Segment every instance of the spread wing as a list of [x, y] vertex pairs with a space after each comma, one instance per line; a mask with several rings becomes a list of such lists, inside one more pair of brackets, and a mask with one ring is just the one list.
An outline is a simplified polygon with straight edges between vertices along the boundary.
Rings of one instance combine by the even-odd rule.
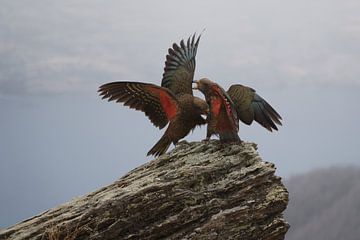
[[[213, 99], [210, 105], [210, 110], [211, 114], [214, 114], [214, 116], [219, 118], [220, 119], [226, 119], [225, 124], [230, 123], [231, 129], [235, 129], [237, 133], [238, 129], [238, 124], [237, 113], [234, 104], [231, 99], [229, 95], [218, 85], [214, 83], [211, 87], [211, 91], [218, 97]], [[221, 115], [221, 109], [225, 109], [225, 116], [219, 116], [220, 113]]]
[[238, 84], [231, 86], [227, 92], [230, 97], [234, 103], [237, 113], [239, 119], [246, 124], [250, 125], [254, 120], [264, 127], [270, 131], [274, 130], [278, 130], [276, 125], [282, 125], [281, 121], [279, 121], [283, 119], [281, 117], [275, 110], [267, 101], [257, 94], [255, 90], [251, 88]]
[[98, 91], [102, 99], [108, 99], [108, 101], [114, 101], [123, 103], [124, 105], [134, 109], [139, 110], [145, 113], [153, 124], [161, 129], [166, 126], [169, 121], [175, 117], [178, 109], [178, 102], [173, 94], [167, 89], [152, 84], [136, 82], [112, 82], [100, 86]]
[[201, 35], [195, 40], [195, 33], [193, 36], [188, 38], [186, 45], [183, 39], [178, 46], [175, 42], [172, 47], [173, 48], [169, 48], [166, 58], [163, 76], [161, 86], [169, 89], [176, 95], [189, 94], [193, 94], [192, 89], [192, 83], [194, 75], [195, 67], [196, 63], [195, 59], [199, 42]]

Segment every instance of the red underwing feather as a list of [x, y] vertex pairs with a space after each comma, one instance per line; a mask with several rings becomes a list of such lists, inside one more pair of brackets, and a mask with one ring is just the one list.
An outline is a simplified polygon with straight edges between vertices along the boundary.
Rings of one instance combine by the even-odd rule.
[[216, 103], [220, 105], [219, 110], [220, 112], [220, 108], [222, 104], [223, 105], [225, 109], [226, 113], [226, 116], [228, 120], [227, 122], [231, 124], [231, 127], [236, 129], [237, 130], [238, 130], [238, 126], [237, 122], [235, 109], [233, 108], [232, 104], [229, 99], [225, 96], [225, 91], [220, 88], [217, 84], [215, 84], [211, 86], [213, 92], [216, 93], [217, 97], [219, 103]]
[[176, 115], [178, 109], [177, 104], [173, 97], [168, 94], [167, 92], [162, 89], [153, 87], [148, 87], [149, 91], [153, 92], [155, 94], [159, 97], [159, 100], [164, 112], [165, 112], [167, 117], [169, 120], [173, 119]]
[[215, 117], [219, 117], [217, 116], [219, 115], [222, 103], [222, 100], [218, 98], [212, 98], [211, 101], [211, 105], [210, 103], [211, 108], [210, 110], [212, 115]]

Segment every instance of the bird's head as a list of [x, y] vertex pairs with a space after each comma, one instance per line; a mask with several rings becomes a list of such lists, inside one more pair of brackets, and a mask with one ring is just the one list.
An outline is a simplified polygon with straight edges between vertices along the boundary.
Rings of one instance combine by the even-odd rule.
[[204, 115], [208, 115], [209, 111], [209, 107], [207, 103], [203, 99], [196, 97], [194, 97], [193, 101], [196, 112], [196, 114]]
[[201, 79], [193, 81], [194, 85], [193, 89], [196, 89], [200, 91], [206, 96], [210, 93], [211, 89], [209, 88], [215, 83], [213, 82], [207, 78], [201, 78]]

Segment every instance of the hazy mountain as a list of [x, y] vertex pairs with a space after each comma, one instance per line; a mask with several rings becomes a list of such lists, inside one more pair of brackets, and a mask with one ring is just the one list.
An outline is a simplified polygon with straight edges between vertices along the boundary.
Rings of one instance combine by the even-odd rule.
[[343, 239], [350, 240], [360, 239], [360, 168], [356, 167], [333, 167], [331, 168], [313, 171], [309, 173], [291, 178], [285, 183], [290, 193], [290, 201], [287, 209], [285, 215], [291, 226], [286, 238], [288, 240], [312, 239], [313, 240], [339, 240]]

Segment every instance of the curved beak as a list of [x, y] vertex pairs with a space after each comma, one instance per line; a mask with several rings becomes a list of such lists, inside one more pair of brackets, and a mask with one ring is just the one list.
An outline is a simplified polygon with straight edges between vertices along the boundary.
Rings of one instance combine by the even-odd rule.
[[192, 89], [198, 90], [199, 88], [199, 82], [200, 81], [196, 80], [192, 82], [193, 84]]

